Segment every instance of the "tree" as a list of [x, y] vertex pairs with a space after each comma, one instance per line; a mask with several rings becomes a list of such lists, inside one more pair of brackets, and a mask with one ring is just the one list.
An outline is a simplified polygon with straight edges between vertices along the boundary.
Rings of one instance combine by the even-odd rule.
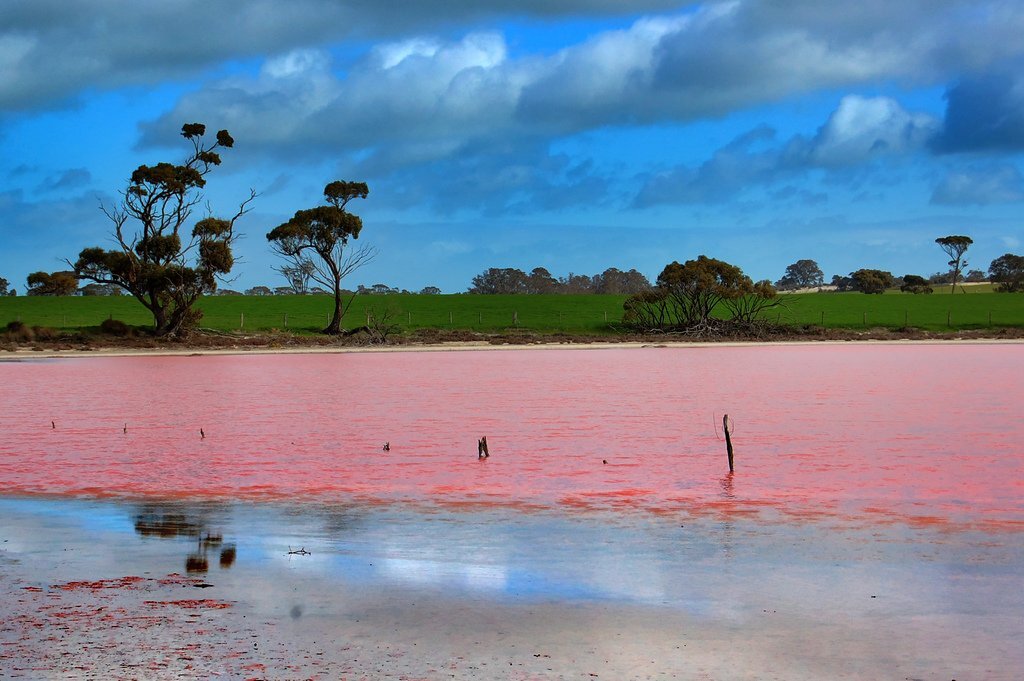
[[802, 259], [788, 266], [783, 277], [774, 285], [781, 290], [789, 290], [822, 286], [824, 282], [824, 274], [816, 262], [809, 259]]
[[955, 288], [961, 271], [968, 265], [967, 261], [962, 259], [965, 252], [974, 241], [968, 236], [954, 235], [937, 238], [935, 241], [940, 247], [950, 258], [948, 263], [952, 270], [952, 292], [955, 292]]
[[895, 278], [890, 272], [873, 269], [860, 269], [850, 274], [853, 289], [866, 294], [882, 294], [887, 289], [895, 286]]
[[[207, 174], [222, 162], [217, 149], [232, 148], [234, 141], [226, 130], [219, 130], [212, 145], [204, 140], [205, 124], [183, 124], [181, 135], [192, 144], [192, 151], [180, 165], [162, 162], [153, 166], [141, 165], [133, 172], [118, 204], [100, 207], [113, 224], [113, 235], [117, 247], [111, 250], [95, 247], [83, 249], [73, 266], [77, 277], [98, 283], [118, 286], [141, 302], [154, 316], [154, 334], [160, 336], [185, 334], [202, 316], [193, 306], [201, 295], [215, 291], [218, 278], [230, 272], [233, 265], [232, 246], [235, 240], [234, 226], [256, 196], [254, 190], [240, 205], [236, 213], [229, 219], [208, 216], [196, 222], [186, 242], [181, 233], [194, 209], [202, 200]], [[136, 223], [138, 231], [132, 232], [127, 227]]]
[[309, 291], [309, 281], [314, 271], [314, 267], [311, 261], [305, 260], [293, 266], [287, 266], [274, 267], [274, 269], [283, 275], [288, 281], [292, 293], [303, 295]]
[[769, 281], [755, 283], [737, 267], [728, 263], [702, 255], [681, 265], [676, 261], [666, 266], [657, 279], [655, 289], [630, 296], [624, 303], [624, 321], [632, 326], [644, 329], [679, 330], [703, 332], [717, 327], [713, 314], [720, 305], [731, 313], [728, 321], [749, 323], [768, 307], [779, 305], [775, 290]]
[[558, 286], [558, 282], [546, 268], [538, 267], [533, 269], [527, 279], [527, 293], [536, 294], [545, 294], [555, 292]]
[[269, 296], [273, 295], [273, 290], [266, 286], [260, 285], [246, 290], [244, 295], [251, 296]]
[[10, 286], [9, 281], [2, 277], [0, 277], [0, 296], [8, 296], [9, 286]]
[[78, 291], [78, 279], [74, 272], [64, 271], [49, 273], [39, 271], [27, 275], [27, 294], [31, 296], [68, 296], [75, 295]]
[[421, 295], [437, 295], [441, 294], [441, 289], [435, 286], [427, 286], [422, 289], [419, 293]]
[[376, 251], [366, 246], [348, 249], [350, 240], [358, 238], [362, 228], [362, 219], [345, 209], [351, 200], [368, 197], [368, 186], [361, 182], [335, 181], [325, 185], [324, 194], [327, 205], [297, 211], [293, 217], [267, 234], [267, 238], [275, 252], [288, 260], [293, 267], [309, 268], [310, 278], [333, 291], [334, 297], [334, 309], [331, 319], [323, 333], [333, 335], [342, 334], [342, 319], [354, 296], [350, 296], [347, 303], [343, 303], [341, 283], [344, 278], [373, 259]]
[[986, 281], [986, 277], [985, 273], [980, 270], [975, 269], [969, 271], [964, 278], [965, 283], [982, 283]]
[[79, 289], [80, 294], [83, 296], [117, 296], [121, 294], [121, 289], [116, 286], [92, 283], [84, 286]]
[[909, 292], [913, 294], [931, 294], [933, 290], [927, 279], [919, 275], [908, 274], [903, 276], [903, 282], [899, 289], [904, 292]]
[[585, 275], [580, 275], [570, 272], [567, 277], [560, 278], [558, 281], [560, 293], [569, 294], [585, 294], [594, 292], [594, 283], [592, 277]]
[[1024, 256], [1007, 253], [992, 261], [988, 271], [990, 280], [998, 285], [995, 291], [1002, 292], [1016, 292], [1024, 290]]
[[648, 279], [634, 268], [625, 273], [615, 268], [608, 268], [602, 273], [593, 277], [593, 288], [595, 293], [604, 294], [636, 294], [650, 289], [651, 285]]
[[515, 294], [528, 292], [528, 277], [524, 271], [513, 268], [490, 268], [472, 279], [472, 285], [468, 291], [472, 294]]

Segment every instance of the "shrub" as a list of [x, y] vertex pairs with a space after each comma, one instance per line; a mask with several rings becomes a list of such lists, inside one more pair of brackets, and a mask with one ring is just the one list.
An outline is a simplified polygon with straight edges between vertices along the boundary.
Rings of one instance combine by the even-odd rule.
[[8, 340], [16, 342], [29, 342], [35, 340], [35, 335], [32, 329], [20, 321], [10, 321], [6, 327], [6, 336]]
[[47, 341], [57, 339], [62, 334], [59, 331], [50, 327], [32, 326], [32, 331], [36, 340]]
[[132, 335], [132, 328], [122, 321], [110, 318], [103, 321], [100, 325], [100, 329], [104, 334], [120, 337], [127, 337]]

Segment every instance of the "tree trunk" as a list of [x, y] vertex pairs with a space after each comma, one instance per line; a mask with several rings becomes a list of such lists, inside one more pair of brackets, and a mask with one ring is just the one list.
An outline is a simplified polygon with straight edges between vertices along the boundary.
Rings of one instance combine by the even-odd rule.
[[340, 286], [340, 281], [335, 283], [334, 292], [334, 311], [330, 322], [327, 327], [322, 332], [329, 335], [339, 335], [341, 332], [341, 323], [343, 312], [342, 298]]

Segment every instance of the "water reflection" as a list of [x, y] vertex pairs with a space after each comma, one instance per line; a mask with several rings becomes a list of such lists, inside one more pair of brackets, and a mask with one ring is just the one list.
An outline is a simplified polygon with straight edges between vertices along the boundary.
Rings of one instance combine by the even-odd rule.
[[225, 543], [221, 532], [211, 530], [211, 523], [208, 512], [201, 510], [191, 510], [180, 505], [146, 504], [135, 514], [134, 527], [137, 534], [143, 537], [154, 537], [162, 539], [177, 539], [182, 538], [196, 542], [185, 560], [185, 569], [188, 574], [204, 573], [209, 570], [210, 554], [219, 555], [218, 564], [221, 569], [228, 569], [234, 564], [236, 557], [236, 547], [234, 543]]

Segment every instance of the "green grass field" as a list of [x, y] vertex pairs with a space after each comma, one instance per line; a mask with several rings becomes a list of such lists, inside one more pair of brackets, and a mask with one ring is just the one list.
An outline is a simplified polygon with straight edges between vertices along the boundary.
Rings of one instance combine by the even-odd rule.
[[[542, 333], [562, 332], [595, 334], [614, 333], [621, 320], [623, 296], [599, 295], [455, 295], [414, 295], [356, 296], [344, 323], [347, 329], [364, 325], [368, 311], [379, 316], [390, 312], [392, 322], [404, 330], [423, 328], [465, 329], [490, 332], [519, 328]], [[781, 296], [785, 304], [767, 316], [782, 323], [797, 325], [821, 325], [828, 328], [899, 328], [907, 326], [936, 331], [996, 327], [1024, 327], [1024, 294], [1001, 294], [970, 286], [968, 293], [916, 295], [895, 292], [880, 296], [855, 293], [813, 293]], [[326, 325], [332, 306], [331, 296], [208, 297], [199, 302], [204, 314], [201, 326], [224, 331], [265, 331], [273, 329], [313, 334]], [[18, 297], [0, 297], [0, 327], [16, 319], [29, 325], [71, 330], [94, 328], [109, 316], [140, 327], [152, 324], [150, 315], [138, 302], [129, 297]]]

